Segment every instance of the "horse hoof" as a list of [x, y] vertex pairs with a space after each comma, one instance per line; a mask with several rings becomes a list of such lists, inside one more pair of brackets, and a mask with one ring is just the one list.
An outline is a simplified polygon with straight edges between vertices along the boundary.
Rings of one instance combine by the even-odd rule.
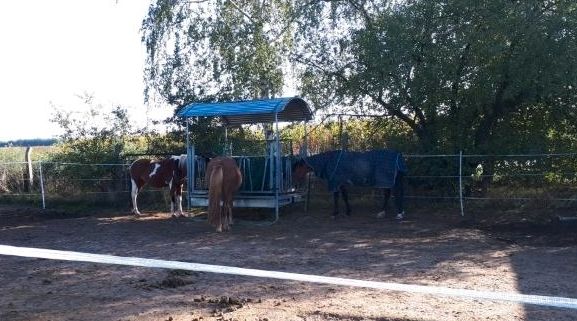
[[402, 213], [398, 213], [396, 217], [396, 220], [400, 220], [399, 221], [404, 219], [404, 212], [400, 212]]
[[379, 218], [384, 218], [386, 214], [385, 211], [380, 211], [382, 212], [377, 213], [376, 217]]

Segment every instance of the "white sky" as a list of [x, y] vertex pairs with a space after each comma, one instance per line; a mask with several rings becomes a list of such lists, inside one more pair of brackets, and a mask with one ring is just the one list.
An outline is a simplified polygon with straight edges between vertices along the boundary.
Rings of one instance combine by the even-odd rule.
[[[141, 35], [139, 31], [150, 1], [145, 0], [57, 0], [3, 1], [0, 15], [0, 141], [27, 138], [50, 138], [59, 133], [58, 126], [49, 121], [54, 111], [50, 103], [64, 109], [83, 111], [87, 109], [76, 96], [85, 93], [93, 94], [94, 98], [105, 106], [120, 105], [129, 109], [130, 116], [137, 124], [145, 125], [148, 108], [143, 103], [143, 70], [145, 50], [140, 41]], [[158, 120], [172, 111], [168, 106], [161, 110], [151, 107], [148, 116]]]

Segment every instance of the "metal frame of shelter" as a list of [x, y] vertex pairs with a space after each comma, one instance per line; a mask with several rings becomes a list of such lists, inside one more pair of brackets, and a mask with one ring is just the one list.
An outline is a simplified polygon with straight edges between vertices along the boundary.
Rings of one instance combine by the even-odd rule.
[[[279, 207], [304, 200], [302, 193], [293, 189], [286, 182], [290, 182], [290, 155], [282, 155], [279, 127], [279, 122], [308, 121], [312, 119], [312, 113], [306, 101], [298, 97], [287, 97], [285, 98], [261, 99], [257, 100], [210, 103], [192, 103], [182, 108], [178, 115], [186, 120], [187, 128], [187, 168], [188, 172], [187, 197], [189, 207], [208, 207], [208, 191], [199, 183], [203, 177], [206, 164], [204, 159], [196, 155], [195, 144], [191, 141], [188, 128], [189, 119], [196, 117], [219, 117], [226, 127], [250, 124], [274, 124], [273, 135], [266, 137], [267, 149], [266, 155], [248, 156], [234, 156], [242, 170], [251, 174], [254, 169], [251, 162], [260, 161], [264, 166], [261, 189], [241, 189], [235, 197], [234, 207], [267, 208], [275, 208], [275, 221], [279, 219]], [[250, 179], [243, 176], [243, 180]]]

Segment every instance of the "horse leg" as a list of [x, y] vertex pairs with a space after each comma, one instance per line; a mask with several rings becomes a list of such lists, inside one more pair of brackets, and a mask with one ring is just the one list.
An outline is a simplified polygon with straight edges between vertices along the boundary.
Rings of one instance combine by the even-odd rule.
[[228, 213], [228, 211], [226, 201], [223, 201], [222, 212], [221, 214], [222, 230], [226, 232], [227, 231], [229, 230]]
[[224, 207], [225, 223], [225, 231], [229, 231], [230, 230], [230, 226], [232, 223], [232, 208], [231, 204], [227, 199], [226, 206]]
[[388, 188], [384, 188], [383, 191], [383, 203], [381, 211], [378, 213], [377, 214], [377, 218], [384, 218], [386, 215], [386, 209], [388, 204], [389, 198], [390, 200], [391, 190]]
[[216, 232], [223, 232], [223, 219], [222, 215], [223, 209], [221, 205], [220, 204], [220, 199], [219, 202], [217, 209], [214, 211], [216, 211], [216, 215], [214, 218], [214, 224], [216, 227]]
[[233, 225], [233, 218], [232, 213], [233, 203], [233, 199], [229, 198], [228, 200], [227, 198], [227, 225]]
[[334, 207], [333, 209], [332, 218], [335, 219], [338, 214], [339, 210], [339, 191], [335, 191], [336, 192], [333, 192]]
[[397, 212], [396, 220], [402, 220], [404, 217], [404, 209], [403, 205], [404, 201], [404, 192], [403, 179], [403, 175], [402, 173], [398, 173], [393, 190], [395, 198], [395, 205]]
[[187, 216], [184, 212], [182, 206], [182, 195], [180, 192], [177, 197], [178, 197], [179, 210], [180, 216], [184, 217], [188, 217]]
[[346, 189], [344, 185], [341, 185], [340, 187], [342, 198], [345, 204], [346, 208], [346, 215], [349, 216], [351, 215], [351, 210], [348, 199], [348, 194]]
[[139, 187], [137, 183], [134, 179], [131, 179], [131, 197], [132, 209], [132, 213], [136, 216], [140, 216], [141, 214], [138, 209], [137, 204], [137, 196], [140, 188]]
[[228, 226], [226, 216], [226, 204], [224, 200], [223, 199], [223, 203], [221, 207], [220, 208], [220, 216], [219, 229], [216, 230], [219, 232], [228, 231]]
[[171, 187], [170, 191], [171, 205], [170, 207], [171, 217], [175, 218], [178, 217], [177, 213], [175, 212], [176, 194], [175, 192]]
[[182, 217], [186, 217], [186, 216], [183, 211], [182, 204], [182, 185], [178, 184], [180, 185], [177, 185], [175, 193], [176, 195], [176, 199], [178, 207], [178, 215]]
[[175, 212], [176, 194], [176, 189], [174, 185], [173, 184], [173, 179], [171, 179], [168, 184], [170, 197], [171, 201], [170, 209], [171, 217], [176, 218], [177, 216]]
[[179, 217], [180, 216], [185, 217], [182, 207], [182, 185], [179, 184], [175, 184], [172, 179], [169, 184], [171, 200], [171, 216], [175, 218]]

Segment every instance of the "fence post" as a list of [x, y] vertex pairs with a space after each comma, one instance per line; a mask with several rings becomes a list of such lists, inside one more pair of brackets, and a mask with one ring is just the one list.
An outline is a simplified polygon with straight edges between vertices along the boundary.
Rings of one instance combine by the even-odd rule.
[[33, 177], [32, 156], [32, 147], [28, 146], [26, 149], [25, 154], [25, 160], [27, 168], [27, 178], [25, 182], [25, 188], [26, 192], [31, 193], [32, 193], [33, 183]]
[[41, 160], [39, 163], [39, 174], [41, 191], [42, 203], [42, 209], [46, 209], [45, 202], [45, 194], [43, 177], [42, 164]]
[[463, 154], [461, 150], [459, 153], [459, 194], [460, 204], [461, 216], [464, 217], [464, 213], [463, 194], [462, 176], [462, 172]]

